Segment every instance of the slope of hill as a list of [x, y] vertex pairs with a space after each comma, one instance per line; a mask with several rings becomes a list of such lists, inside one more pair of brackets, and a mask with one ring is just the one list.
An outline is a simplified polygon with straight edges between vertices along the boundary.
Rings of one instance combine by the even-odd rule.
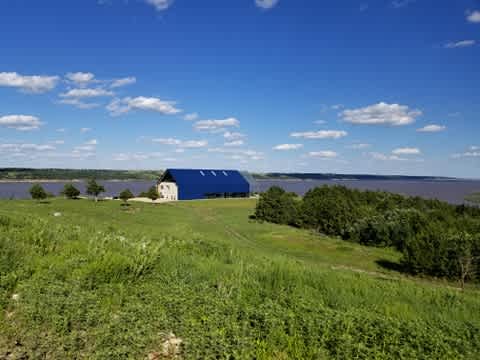
[[368, 248], [285, 226], [249, 221], [255, 202], [251, 200], [219, 200], [157, 205], [135, 204], [122, 211], [117, 201], [95, 203], [85, 200], [71, 201], [56, 199], [44, 204], [31, 201], [0, 201], [0, 358], [80, 358], [97, 359], [152, 358], [175, 358], [175, 353], [186, 359], [210, 358], [305, 359], [399, 359], [466, 359], [478, 357], [480, 346], [480, 302], [477, 289], [460, 292], [450, 283], [405, 277], [378, 264], [398, 262], [399, 254], [389, 249]]

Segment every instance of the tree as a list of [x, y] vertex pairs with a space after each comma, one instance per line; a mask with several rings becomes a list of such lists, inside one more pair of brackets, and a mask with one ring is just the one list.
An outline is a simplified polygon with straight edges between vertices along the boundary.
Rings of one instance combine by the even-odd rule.
[[63, 195], [67, 198], [70, 199], [76, 199], [80, 195], [80, 191], [72, 184], [65, 184], [63, 191], [60, 193]]
[[295, 198], [294, 194], [285, 192], [281, 187], [274, 186], [261, 195], [255, 210], [255, 219], [281, 224], [296, 225], [298, 216], [298, 202]]
[[134, 197], [134, 196], [130, 190], [129, 189], [125, 189], [119, 194], [119, 198], [125, 203], [123, 204], [127, 204], [127, 201], [130, 199]]
[[34, 184], [30, 189], [29, 191], [32, 198], [32, 199], [40, 201], [41, 200], [43, 200], [47, 198], [47, 194], [41, 185], [37, 184]]
[[159, 194], [156, 186], [151, 186], [148, 190], [146, 194], [148, 198], [152, 200], [152, 202], [158, 199], [159, 198]]
[[96, 203], [98, 200], [98, 195], [103, 192], [105, 192], [105, 188], [101, 185], [98, 184], [95, 180], [96, 179], [92, 179], [88, 181], [86, 191], [88, 195], [92, 195], [94, 198]]

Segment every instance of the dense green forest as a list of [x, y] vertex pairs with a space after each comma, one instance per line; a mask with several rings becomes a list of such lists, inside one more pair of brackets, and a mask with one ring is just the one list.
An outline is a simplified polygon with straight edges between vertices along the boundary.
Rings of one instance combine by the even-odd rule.
[[255, 213], [255, 219], [303, 228], [312, 229], [319, 233], [339, 237], [345, 240], [369, 246], [392, 247], [403, 253], [401, 264], [386, 264], [386, 266], [398, 266], [400, 270], [414, 274], [421, 274], [459, 280], [463, 286], [466, 281], [480, 281], [480, 208], [461, 205], [457, 206], [436, 200], [428, 200], [417, 197], [409, 197], [385, 192], [352, 190], [342, 186], [323, 186], [311, 190], [301, 199], [294, 194], [286, 192], [278, 187], [272, 187], [259, 198]]
[[0, 180], [36, 180], [40, 179], [49, 180], [61, 180], [84, 179], [94, 178], [101, 180], [155, 180], [161, 175], [161, 171], [145, 170], [110, 170], [88, 169], [43, 169], [21, 168], [0, 168]]

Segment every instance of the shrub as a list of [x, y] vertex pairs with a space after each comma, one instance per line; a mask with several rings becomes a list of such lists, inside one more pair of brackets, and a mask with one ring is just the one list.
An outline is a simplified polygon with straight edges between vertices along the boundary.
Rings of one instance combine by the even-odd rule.
[[40, 201], [46, 199], [48, 195], [41, 185], [39, 184], [34, 184], [30, 189], [29, 191], [32, 198], [32, 199]]
[[127, 203], [128, 200], [134, 197], [134, 196], [130, 190], [129, 189], [125, 189], [119, 194], [119, 198], [125, 203]]
[[255, 212], [255, 218], [273, 223], [284, 224], [289, 224], [291, 225], [296, 224], [298, 217], [298, 204], [295, 198], [295, 194], [286, 193], [283, 189], [274, 186], [260, 196]]
[[65, 184], [63, 191], [60, 193], [63, 195], [67, 198], [70, 199], [76, 199], [80, 195], [80, 191], [72, 184]]
[[152, 200], [152, 202], [158, 199], [159, 198], [159, 194], [156, 186], [151, 186], [148, 190], [146, 194], [148, 198]]
[[86, 190], [87, 194], [93, 196], [95, 201], [98, 201], [98, 195], [101, 193], [105, 192], [105, 188], [101, 185], [98, 184], [95, 180], [96, 179], [92, 179], [88, 181]]

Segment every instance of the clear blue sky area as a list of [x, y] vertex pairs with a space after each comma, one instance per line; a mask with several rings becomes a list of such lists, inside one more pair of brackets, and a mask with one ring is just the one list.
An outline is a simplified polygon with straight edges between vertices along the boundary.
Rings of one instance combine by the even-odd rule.
[[325, 172], [432, 175], [480, 178], [480, 1], [468, 0], [367, 0], [363, 1], [271, 0], [103, 0], [62, 1], [4, 0], [0, 13], [0, 166], [145, 169], [180, 167], [238, 168], [253, 171]]

